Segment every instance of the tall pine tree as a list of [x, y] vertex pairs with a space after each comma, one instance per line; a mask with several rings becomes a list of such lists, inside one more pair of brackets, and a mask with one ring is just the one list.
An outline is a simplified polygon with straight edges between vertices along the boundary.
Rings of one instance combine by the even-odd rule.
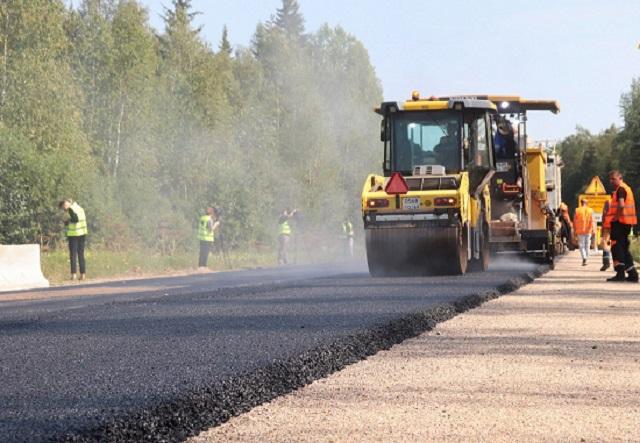
[[282, 6], [278, 8], [274, 17], [272, 17], [271, 24], [284, 32], [287, 36], [293, 40], [302, 40], [304, 36], [304, 19], [299, 10], [299, 5], [297, 0], [282, 0]]

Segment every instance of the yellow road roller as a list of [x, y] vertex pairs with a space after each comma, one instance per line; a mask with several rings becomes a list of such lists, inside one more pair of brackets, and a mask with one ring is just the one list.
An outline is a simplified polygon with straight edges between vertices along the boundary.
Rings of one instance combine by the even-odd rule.
[[396, 102], [384, 102], [375, 111], [382, 116], [380, 138], [383, 144], [383, 174], [370, 174], [365, 181], [362, 193], [362, 213], [366, 237], [367, 258], [370, 272], [372, 276], [406, 275], [430, 275], [463, 274], [469, 270], [487, 270], [490, 258], [489, 229], [491, 218], [491, 200], [489, 184], [495, 170], [492, 132], [491, 127], [497, 115], [497, 107], [493, 101], [475, 97], [423, 98], [415, 91], [409, 100], [400, 105]]

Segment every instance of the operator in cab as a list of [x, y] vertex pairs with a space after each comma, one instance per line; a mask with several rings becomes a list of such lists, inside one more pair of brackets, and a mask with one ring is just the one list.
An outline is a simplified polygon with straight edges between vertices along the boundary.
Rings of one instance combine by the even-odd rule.
[[503, 160], [514, 159], [516, 152], [516, 147], [515, 136], [512, 125], [507, 118], [500, 116], [497, 120], [497, 129], [494, 140], [494, 145], [497, 158]]
[[458, 124], [453, 122], [449, 122], [446, 127], [446, 133], [440, 139], [439, 143], [434, 147], [434, 151], [436, 158], [436, 164], [444, 166], [447, 172], [459, 169], [459, 144], [460, 139], [458, 127]]

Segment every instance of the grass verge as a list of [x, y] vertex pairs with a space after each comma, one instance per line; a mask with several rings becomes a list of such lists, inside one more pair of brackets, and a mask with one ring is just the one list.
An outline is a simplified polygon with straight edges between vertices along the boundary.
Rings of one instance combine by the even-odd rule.
[[[170, 254], [162, 254], [156, 251], [140, 249], [125, 251], [116, 251], [99, 247], [92, 247], [85, 251], [88, 279], [122, 278], [122, 279], [155, 275], [195, 272], [198, 264], [198, 249]], [[220, 251], [215, 247], [208, 260], [208, 268], [213, 271], [274, 266], [278, 263], [275, 245], [263, 245], [246, 247], [229, 250], [225, 261]], [[308, 264], [347, 259], [347, 250], [344, 242], [334, 239], [302, 237], [298, 239], [294, 238], [289, 247], [288, 257], [292, 264]], [[41, 263], [44, 275], [53, 284], [68, 282], [70, 277], [69, 256], [65, 244], [61, 242], [61, 247], [42, 252]], [[364, 245], [356, 242], [356, 257], [364, 257]]]
[[[195, 271], [198, 263], [198, 252], [182, 252], [169, 255], [164, 255], [154, 252], [138, 250], [117, 252], [104, 249], [88, 249], [85, 253], [87, 268], [87, 275], [88, 279], [105, 278], [127, 278], [150, 275], [167, 274]], [[209, 269], [215, 271], [270, 266], [275, 264], [274, 252], [252, 252], [230, 251], [228, 255], [228, 265], [220, 254], [211, 254], [208, 261]], [[54, 250], [42, 253], [41, 262], [44, 275], [52, 284], [59, 284], [69, 280], [70, 275], [68, 250]]]

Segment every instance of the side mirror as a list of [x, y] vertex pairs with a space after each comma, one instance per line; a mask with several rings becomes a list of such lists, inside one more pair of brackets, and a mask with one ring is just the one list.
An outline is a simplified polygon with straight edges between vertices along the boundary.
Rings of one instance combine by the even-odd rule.
[[389, 140], [389, 135], [387, 129], [387, 121], [388, 120], [384, 119], [381, 121], [380, 132], [380, 141], [384, 142]]

